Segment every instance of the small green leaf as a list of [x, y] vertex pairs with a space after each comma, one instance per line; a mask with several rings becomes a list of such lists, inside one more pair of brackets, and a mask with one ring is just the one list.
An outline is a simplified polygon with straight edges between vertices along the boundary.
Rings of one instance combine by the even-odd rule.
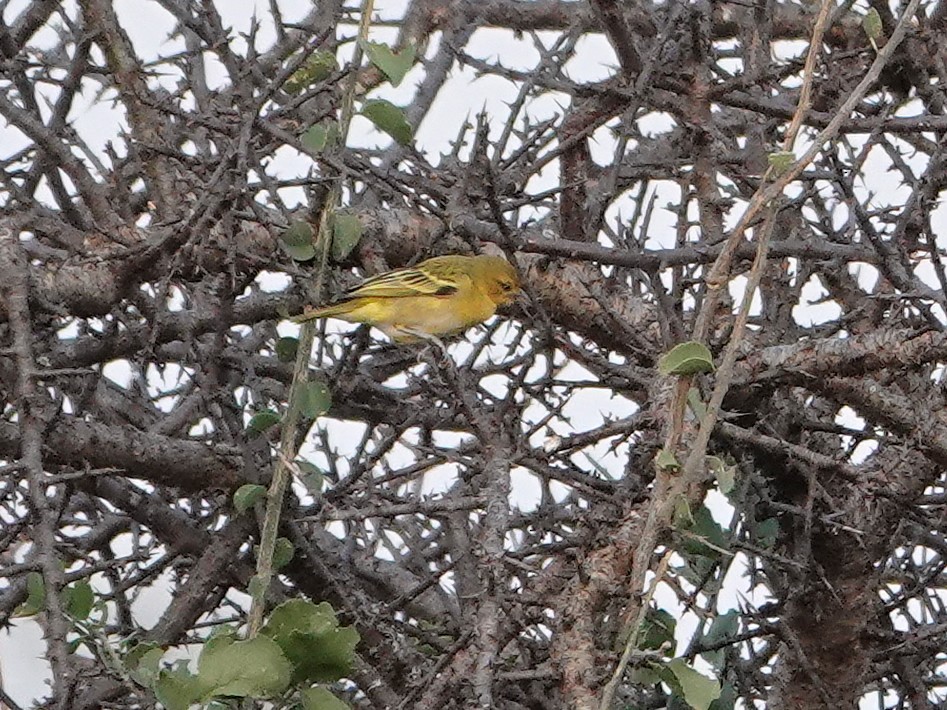
[[208, 639], [209, 640], [224, 637], [228, 638], [233, 641], [239, 640], [237, 629], [233, 626], [229, 624], [222, 624], [214, 627]]
[[[715, 618], [701, 641], [703, 645], [711, 645], [724, 642], [735, 635], [739, 627], [739, 614], [735, 611], [730, 611]], [[718, 671], [722, 670], [725, 659], [724, 648], [701, 652], [705, 660], [709, 663]]]
[[675, 679], [681, 695], [691, 708], [695, 710], [709, 710], [711, 703], [719, 697], [721, 690], [719, 682], [715, 679], [708, 678], [691, 667], [682, 659], [673, 659], [665, 665]]
[[339, 127], [337, 122], [333, 121], [312, 125], [301, 138], [303, 145], [313, 153], [318, 153], [329, 147], [337, 145], [339, 141]]
[[711, 705], [710, 710], [734, 710], [738, 695], [733, 685], [729, 682], [724, 682], [720, 695]]
[[706, 405], [701, 399], [699, 390], [695, 387], [691, 387], [688, 391], [687, 401], [690, 408], [696, 418], [701, 421], [706, 417]]
[[234, 508], [238, 514], [242, 514], [251, 508], [266, 495], [266, 487], [256, 484], [244, 484], [238, 488], [233, 497]]
[[674, 528], [679, 529], [689, 529], [694, 523], [694, 518], [686, 496], [682, 494], [677, 494], [673, 500], [674, 508], [672, 519]]
[[93, 589], [87, 580], [80, 580], [64, 589], [64, 599], [67, 613], [75, 619], [80, 620], [84, 620], [89, 616], [94, 604], [94, 596]]
[[714, 369], [712, 354], [704, 344], [693, 341], [677, 344], [659, 360], [659, 371], [665, 375], [687, 375], [710, 371]]
[[883, 33], [883, 24], [879, 13], [876, 8], [871, 7], [866, 13], [862, 21], [862, 26], [866, 35], [873, 43], [882, 37]]
[[706, 587], [717, 566], [716, 560], [711, 558], [697, 555], [693, 555], [684, 559], [679, 565], [675, 565], [674, 570], [676, 574], [687, 581], [694, 586], [701, 589]]
[[162, 669], [154, 686], [155, 694], [161, 705], [169, 710], [187, 710], [200, 699], [201, 695], [200, 687], [197, 678], [188, 671], [187, 664], [182, 662], [170, 669]]
[[653, 686], [662, 682], [660, 677], [655, 671], [650, 668], [642, 666], [631, 669], [629, 675], [632, 683], [636, 686]]
[[725, 495], [729, 495], [733, 491], [735, 484], [736, 466], [724, 466], [718, 473], [717, 478], [719, 489]]
[[727, 534], [724, 530], [714, 519], [707, 505], [702, 505], [692, 513], [690, 525], [677, 527], [690, 533], [685, 537], [681, 550], [691, 555], [697, 555], [713, 559], [719, 559], [722, 551], [726, 551], [729, 543]]
[[276, 641], [295, 668], [293, 675], [293, 682], [328, 682], [337, 680], [347, 674], [354, 658], [354, 650], [359, 640], [359, 634], [351, 627], [339, 627], [335, 612], [329, 604], [324, 602], [317, 605], [307, 601], [298, 599], [285, 602], [274, 610], [261, 633]]
[[251, 418], [247, 426], [247, 434], [252, 437], [258, 436], [281, 421], [281, 417], [277, 412], [268, 409], [257, 413]]
[[308, 418], [314, 419], [328, 412], [331, 406], [331, 394], [326, 384], [321, 381], [316, 380], [305, 383], [299, 393], [299, 403], [300, 411]]
[[282, 568], [293, 559], [295, 552], [295, 548], [292, 542], [288, 539], [284, 537], [279, 537], [275, 542], [274, 554], [272, 562], [273, 568], [277, 570]]
[[736, 466], [727, 465], [723, 459], [715, 456], [708, 456], [706, 459], [708, 467], [713, 474], [718, 483], [719, 490], [725, 495], [729, 496], [735, 487]]
[[301, 221], [295, 221], [281, 234], [280, 241], [282, 247], [290, 257], [297, 261], [308, 261], [315, 257], [316, 251], [312, 242], [313, 232], [311, 225]]
[[300, 481], [312, 495], [319, 496], [322, 492], [324, 485], [324, 476], [321, 470], [309, 461], [296, 460], [295, 464], [299, 473]]
[[328, 136], [328, 128], [322, 124], [314, 124], [301, 136], [301, 141], [306, 148], [315, 153], [321, 152], [326, 147]]
[[414, 46], [409, 45], [403, 48], [400, 53], [395, 53], [390, 47], [384, 44], [372, 42], [365, 40], [359, 40], [359, 43], [372, 63], [384, 73], [393, 86], [398, 86], [414, 63], [416, 52]]
[[157, 669], [157, 663], [145, 662], [145, 657], [149, 654], [156, 650], [162, 651], [157, 660], [163, 656], [163, 650], [153, 642], [143, 642], [141, 643], [136, 643], [126, 652], [122, 658], [122, 663], [127, 670], [135, 669], [145, 664]]
[[410, 145], [412, 138], [412, 129], [408, 123], [403, 110], [386, 100], [378, 99], [365, 102], [362, 107], [360, 113], [370, 120], [378, 129], [388, 134], [397, 142], [402, 145]]
[[161, 660], [164, 655], [165, 651], [153, 643], [143, 643], [135, 646], [126, 654], [122, 660], [125, 668], [134, 680], [144, 686], [153, 689], [159, 677]]
[[27, 589], [27, 600], [17, 607], [13, 614], [13, 618], [33, 616], [44, 608], [45, 598], [45, 587], [42, 575], [36, 571], [27, 573], [26, 583]]
[[350, 710], [350, 706], [345, 703], [334, 696], [328, 689], [316, 686], [305, 690], [301, 693], [302, 710]]
[[338, 64], [334, 55], [328, 52], [318, 51], [310, 55], [300, 68], [295, 71], [283, 84], [283, 90], [290, 94], [295, 94], [314, 84], [325, 80], [338, 69]]
[[198, 662], [198, 679], [204, 700], [217, 696], [264, 698], [283, 692], [289, 685], [292, 672], [292, 666], [273, 639], [261, 635], [245, 641], [233, 641], [227, 638], [216, 638], [206, 642]]
[[767, 158], [769, 166], [772, 168], [774, 174], [778, 176], [786, 173], [792, 166], [795, 160], [795, 154], [789, 151], [781, 151], [768, 154]]
[[362, 226], [360, 220], [355, 215], [340, 213], [335, 216], [333, 227], [332, 255], [334, 260], [338, 262], [343, 260], [348, 256], [358, 243], [362, 235]]
[[668, 611], [661, 609], [649, 609], [647, 613], [639, 633], [637, 647], [641, 649], [657, 650], [668, 644], [673, 647], [676, 625], [676, 620]]
[[302, 710], [350, 710], [348, 705], [334, 696], [329, 690], [321, 687], [312, 687], [301, 692]]
[[657, 467], [664, 470], [675, 471], [680, 470], [681, 466], [673, 452], [663, 448], [658, 454], [655, 460], [655, 463]]
[[769, 518], [756, 524], [755, 532], [756, 544], [764, 549], [771, 549], [775, 544], [779, 530], [779, 522], [774, 518]]
[[280, 337], [276, 343], [275, 350], [278, 360], [285, 363], [294, 362], [297, 354], [299, 342], [298, 338], [290, 337]]

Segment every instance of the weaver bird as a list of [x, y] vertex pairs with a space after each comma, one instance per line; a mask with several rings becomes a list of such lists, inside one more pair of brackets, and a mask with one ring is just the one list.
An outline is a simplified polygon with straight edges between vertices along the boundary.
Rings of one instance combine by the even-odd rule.
[[366, 323], [382, 331], [396, 342], [405, 343], [426, 340], [441, 344], [438, 336], [458, 334], [494, 315], [498, 307], [513, 301], [521, 290], [517, 274], [511, 264], [501, 257], [485, 255], [473, 256], [450, 255], [431, 258], [412, 267], [397, 269], [371, 277], [348, 290], [334, 303], [307, 311], [292, 320], [297, 323], [325, 317], [332, 317], [355, 323]]

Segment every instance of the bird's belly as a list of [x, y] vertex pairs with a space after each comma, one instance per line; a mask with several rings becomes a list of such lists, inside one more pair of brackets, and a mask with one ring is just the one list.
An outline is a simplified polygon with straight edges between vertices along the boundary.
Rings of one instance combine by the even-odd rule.
[[[384, 299], [376, 299], [357, 308], [348, 314], [351, 320], [368, 323], [390, 334], [400, 331], [413, 331], [437, 336], [457, 333], [490, 317], [496, 309], [491, 302], [480, 298], [459, 299], [455, 296], [442, 297], [432, 296], [412, 296]], [[400, 340], [410, 340], [399, 336]]]

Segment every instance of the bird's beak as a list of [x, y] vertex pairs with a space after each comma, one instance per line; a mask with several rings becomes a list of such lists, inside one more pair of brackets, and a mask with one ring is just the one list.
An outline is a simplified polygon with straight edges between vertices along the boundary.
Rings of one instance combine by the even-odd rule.
[[504, 312], [520, 312], [530, 303], [529, 298], [525, 291], [519, 290], [516, 295], [511, 298], [500, 307], [500, 310]]

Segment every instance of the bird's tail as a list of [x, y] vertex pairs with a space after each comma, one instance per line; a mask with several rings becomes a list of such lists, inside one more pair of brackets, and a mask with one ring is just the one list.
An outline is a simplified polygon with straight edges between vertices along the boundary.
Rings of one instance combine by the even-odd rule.
[[292, 317], [292, 322], [299, 324], [320, 318], [342, 316], [349, 312], [353, 309], [354, 305], [351, 301], [344, 301], [332, 304], [314, 309], [310, 309], [299, 315]]

